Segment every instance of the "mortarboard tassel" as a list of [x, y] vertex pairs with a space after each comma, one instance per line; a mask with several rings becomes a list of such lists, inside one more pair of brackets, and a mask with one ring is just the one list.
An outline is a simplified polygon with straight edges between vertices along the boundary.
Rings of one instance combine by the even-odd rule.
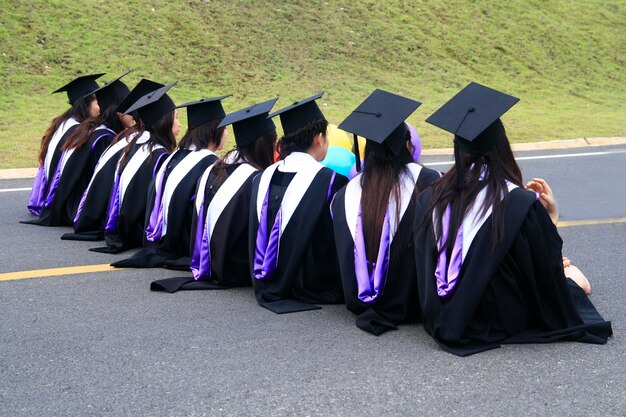
[[356, 159], [355, 163], [356, 165], [356, 171], [360, 173], [362, 169], [361, 164], [360, 153], [359, 148], [358, 137], [355, 133], [353, 136], [354, 140], [353, 149]]

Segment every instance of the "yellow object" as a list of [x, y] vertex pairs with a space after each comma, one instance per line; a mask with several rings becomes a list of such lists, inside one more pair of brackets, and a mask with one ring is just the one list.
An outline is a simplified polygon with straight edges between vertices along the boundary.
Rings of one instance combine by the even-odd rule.
[[[353, 135], [346, 132], [340, 129], [336, 125], [330, 124], [328, 126], [328, 132], [329, 146], [338, 146], [352, 151], [353, 141]], [[362, 159], [364, 155], [365, 143], [365, 139], [361, 137], [358, 137], [359, 145], [360, 156]]]
[[66, 267], [47, 269], [34, 270], [14, 272], [4, 273], [0, 273], [0, 281], [4, 281], [24, 279], [71, 275], [78, 274], [93, 273], [124, 270], [126, 268], [116, 268], [112, 267], [108, 264], [100, 264], [96, 265], [86, 265], [82, 266]]
[[626, 223], [626, 217], [622, 217], [620, 218], [597, 219], [583, 220], [559, 221], [557, 226], [558, 228], [569, 227], [581, 226], [594, 225], [613, 224], [618, 223]]

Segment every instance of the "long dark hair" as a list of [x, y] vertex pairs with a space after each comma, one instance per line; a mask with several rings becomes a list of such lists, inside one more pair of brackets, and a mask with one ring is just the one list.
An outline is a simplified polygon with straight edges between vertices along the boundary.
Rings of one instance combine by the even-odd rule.
[[[395, 156], [387, 146], [375, 144], [368, 142], [365, 149], [364, 162], [362, 174], [360, 181], [362, 189], [361, 208], [362, 224], [367, 257], [371, 262], [376, 260], [380, 243], [384, 220], [389, 202], [392, 196], [398, 204], [396, 204], [396, 218], [400, 221], [401, 176], [409, 171], [406, 164], [413, 162], [412, 154], [406, 146], [402, 146], [399, 155]], [[410, 141], [410, 133], [406, 132], [406, 141]]]
[[[277, 138], [276, 129], [262, 136], [252, 143], [244, 147], [238, 147], [230, 151], [215, 163], [212, 172], [216, 172], [216, 177], [212, 184], [215, 187], [219, 187], [227, 177], [227, 169], [242, 162], [246, 162], [256, 169], [262, 171], [274, 163], [274, 151]], [[231, 162], [233, 152], [238, 152], [238, 158]]]
[[[484, 155], [472, 155], [460, 149], [460, 163], [458, 162], [433, 185], [433, 195], [425, 216], [422, 220], [421, 233], [425, 233], [435, 211], [435, 235], [437, 243], [442, 237], [443, 214], [449, 204], [451, 208], [450, 225], [447, 240], [443, 242], [442, 251], [451, 254], [458, 230], [464, 217], [481, 190], [486, 187], [486, 196], [480, 211], [482, 216], [492, 207], [492, 240], [494, 249], [503, 236], [504, 228], [504, 217], [508, 196], [507, 180], [522, 187], [522, 177], [520, 169], [516, 162], [507, 137], [504, 126], [500, 123], [497, 132], [497, 136], [493, 148]], [[460, 191], [457, 186], [457, 173], [459, 170], [465, 173], [465, 185]]]
[[[150, 154], [156, 145], [160, 145], [164, 147], [169, 154], [176, 149], [176, 141], [172, 132], [172, 128], [174, 120], [174, 111], [172, 110], [164, 115], [155, 123], [146, 129], [143, 124], [136, 130], [136, 134], [130, 143], [125, 147], [120, 160], [119, 172], [121, 173], [124, 169], [128, 161], [128, 156], [142, 134], [146, 131], [151, 135], [147, 143]], [[150, 159], [149, 157], [146, 163], [149, 163]]]
[[73, 105], [62, 114], [52, 120], [51, 124], [42, 136], [38, 159], [39, 159], [39, 164], [43, 165], [45, 160], [49, 145], [54, 133], [58, 130], [62, 123], [71, 117], [73, 117], [80, 123], [81, 123], [90, 117], [89, 108], [93, 100], [96, 100], [95, 94], [92, 94], [75, 101]]
[[61, 149], [63, 151], [75, 148], [79, 149], [88, 141], [90, 136], [97, 127], [104, 124], [107, 127], [115, 132], [116, 134], [121, 131], [123, 127], [117, 115], [117, 105], [113, 104], [107, 108], [104, 113], [94, 117], [90, 117], [82, 122], [72, 133], [68, 138]]
[[116, 143], [123, 138], [128, 137], [136, 132], [140, 132], [139, 135], [140, 136], [142, 132], [143, 134], [144, 128], [143, 124], [139, 119], [135, 124], [118, 132], [112, 140], [111, 143], [112, 144]]
[[283, 135], [279, 142], [280, 156], [281, 160], [293, 152], [306, 152], [313, 144], [314, 137], [319, 133], [322, 133], [325, 137], [327, 133], [328, 120], [321, 118], [310, 122], [296, 131], [286, 135]]
[[216, 148], [219, 146], [225, 127], [217, 128], [223, 118], [217, 118], [205, 123], [190, 130], [187, 130], [185, 134], [180, 141], [178, 147], [180, 149], [186, 149], [193, 145], [195, 145], [197, 149], [205, 149], [212, 145]]

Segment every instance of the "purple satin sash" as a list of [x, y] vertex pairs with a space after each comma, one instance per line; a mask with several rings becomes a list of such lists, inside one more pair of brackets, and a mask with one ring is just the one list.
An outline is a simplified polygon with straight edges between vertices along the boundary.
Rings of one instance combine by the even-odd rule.
[[334, 220], [334, 214], [332, 209], [332, 205], [331, 196], [334, 200], [334, 194], [332, 194], [332, 190], [336, 176], [336, 172], [334, 171], [333, 171], [329, 185], [327, 193], [327, 201], [330, 201], [329, 210], [331, 218], [331, 220]]
[[169, 154], [168, 152], [164, 152], [160, 154], [157, 159], [153, 169], [153, 177], [155, 176], [160, 167], [160, 163], [161, 159], [166, 158], [170, 155]]
[[205, 208], [205, 202], [203, 202], [200, 207], [195, 233], [193, 250], [190, 267], [195, 280], [205, 280], [211, 278], [211, 265], [210, 242], [211, 237], [210, 234], [207, 216], [205, 216], [205, 211], [208, 212]]
[[105, 227], [105, 232], [113, 234], [117, 233], [118, 227], [118, 221], [120, 206], [119, 186], [120, 184], [121, 173], [118, 171], [115, 178], [111, 193], [107, 213], [107, 219]]
[[327, 193], [327, 200], [328, 202], [333, 195], [332, 192], [332, 190], [336, 176], [336, 172], [334, 171], [333, 170], [329, 185]]
[[271, 186], [269, 186], [263, 202], [256, 239], [256, 244], [254, 262], [253, 275], [255, 279], [260, 280], [269, 278], [273, 275], [277, 268], [279, 248], [281, 221], [281, 210], [278, 211], [268, 238], [267, 227], [268, 205]]
[[46, 180], [45, 169], [43, 165], [40, 165], [37, 172], [31, 192], [27, 208], [28, 208], [29, 212], [40, 217], [43, 206], [46, 192]]
[[205, 199], [200, 206], [198, 216], [198, 221], [196, 227], [194, 238], [194, 243], [190, 267], [195, 280], [208, 280], [211, 276], [211, 254], [210, 250], [211, 232], [209, 229], [210, 225], [208, 219], [208, 210], [206, 207], [207, 203]]
[[112, 133], [108, 132], [106, 133], [105, 133], [96, 138], [92, 144], [91, 148], [92, 152], [95, 150], [95, 147], [100, 140], [101, 139], [106, 136], [114, 136]]
[[389, 211], [385, 215], [382, 233], [378, 252], [376, 262], [371, 263], [367, 258], [362, 226], [361, 206], [359, 204], [359, 211], [355, 231], [354, 253], [355, 255], [355, 272], [357, 284], [358, 296], [359, 300], [366, 303], [374, 303], [384, 290], [388, 270], [391, 241]]
[[145, 232], [147, 240], [151, 242], [156, 242], [161, 239], [162, 235], [163, 221], [164, 209], [162, 201], [163, 193], [165, 184], [164, 183], [164, 178], [167, 170], [167, 166], [163, 171], [157, 173], [157, 177], [155, 183], [156, 193], [153, 206]]
[[86, 189], [81, 197], [75, 217], [73, 220], [73, 227], [75, 228], [85, 203], [90, 187], [86, 187], [88, 188]]
[[63, 152], [59, 161], [54, 175], [50, 184], [46, 198], [42, 207], [46, 208], [52, 205], [60, 180], [63, 162], [66, 156], [66, 152]]
[[449, 204], [445, 211], [442, 223], [442, 234], [441, 239], [438, 244], [439, 254], [435, 273], [438, 295], [442, 298], [450, 297], [457, 284], [463, 261], [462, 257], [463, 247], [463, 224], [460, 225], [456, 237], [452, 251], [449, 264], [449, 266], [446, 251], [442, 248], [448, 237], [450, 225], [451, 208]]

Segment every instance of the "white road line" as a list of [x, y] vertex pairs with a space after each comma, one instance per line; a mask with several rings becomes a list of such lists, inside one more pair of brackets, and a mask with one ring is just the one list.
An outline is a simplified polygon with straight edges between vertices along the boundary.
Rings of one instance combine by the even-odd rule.
[[[524, 160], [549, 159], [558, 158], [576, 157], [593, 156], [611, 155], [620, 154], [626, 153], [626, 151], [604, 151], [600, 152], [576, 153], [563, 154], [543, 155], [520, 157], [515, 158], [517, 161]], [[455, 161], [444, 161], [442, 162], [435, 162], [425, 163], [425, 165], [430, 166], [452, 165]]]
[[0, 189], [0, 193], [5, 192], [10, 192], [27, 191], [31, 191], [31, 188], [29, 187], [27, 188], [22, 188], [4, 189]]
[[[550, 159], [559, 158], [577, 157], [594, 156], [611, 155], [622, 154], [626, 153], [626, 150], [622, 151], [605, 151], [599, 152], [577, 153], [562, 154], [546, 155], [542, 155], [522, 157], [516, 157], [516, 161], [525, 160]], [[452, 165], [454, 161], [443, 161], [439, 162], [431, 162], [424, 164], [430, 166], [435, 166]], [[29, 191], [32, 189], [29, 187], [26, 188], [0, 189], [0, 193], [5, 192], [12, 192]]]
[[521, 157], [516, 158], [516, 160], [524, 160], [545, 159], [559, 158], [574, 157], [593, 156], [610, 155], [621, 154], [626, 153], [626, 151], [605, 151], [601, 152], [577, 153], [566, 154], [544, 155]]

